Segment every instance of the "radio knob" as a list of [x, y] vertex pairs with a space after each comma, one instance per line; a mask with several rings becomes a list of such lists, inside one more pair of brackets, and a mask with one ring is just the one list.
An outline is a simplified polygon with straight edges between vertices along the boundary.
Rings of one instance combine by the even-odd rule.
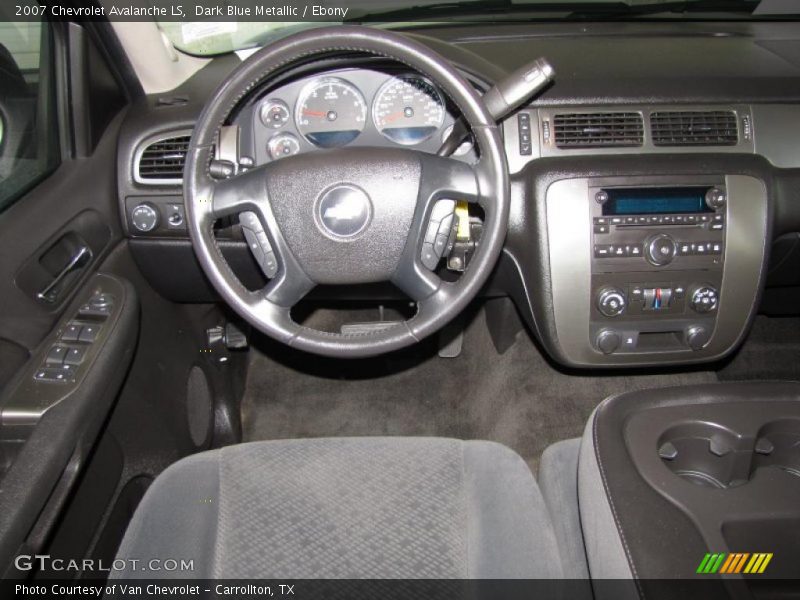
[[615, 317], [623, 313], [626, 307], [626, 298], [624, 292], [616, 288], [611, 287], [607, 287], [600, 290], [597, 299], [597, 306], [599, 311], [606, 317]]
[[596, 341], [596, 345], [599, 350], [605, 354], [610, 354], [616, 351], [619, 347], [621, 343], [621, 336], [615, 330], [604, 329], [597, 334]]
[[131, 222], [138, 231], [146, 233], [152, 231], [157, 227], [159, 220], [159, 216], [158, 212], [154, 206], [148, 203], [143, 203], [136, 206], [131, 213]]
[[663, 266], [670, 263], [675, 256], [676, 248], [674, 240], [668, 234], [658, 234], [648, 239], [645, 243], [645, 256], [650, 263], [656, 266]]
[[718, 304], [718, 291], [713, 286], [707, 285], [703, 285], [696, 288], [692, 293], [690, 299], [690, 307], [695, 311], [699, 313], [707, 313], [716, 309]]
[[715, 210], [724, 206], [726, 202], [726, 196], [725, 192], [715, 187], [709, 189], [706, 193], [705, 197], [705, 201], [708, 207]]

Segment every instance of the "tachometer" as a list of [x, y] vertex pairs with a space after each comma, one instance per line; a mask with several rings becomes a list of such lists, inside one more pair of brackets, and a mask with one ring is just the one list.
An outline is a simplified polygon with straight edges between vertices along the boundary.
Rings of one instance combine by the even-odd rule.
[[331, 77], [324, 77], [311, 82], [302, 92], [297, 103], [295, 119], [299, 131], [312, 143], [320, 147], [327, 148], [343, 146], [357, 138], [365, 126], [367, 108], [363, 95], [355, 86], [339, 78]]
[[445, 113], [444, 101], [438, 89], [429, 81], [416, 75], [407, 75], [393, 78], [382, 85], [375, 99], [373, 107], [373, 118], [376, 128], [387, 138], [401, 145], [416, 145], [428, 139], [436, 133], [443, 124]]

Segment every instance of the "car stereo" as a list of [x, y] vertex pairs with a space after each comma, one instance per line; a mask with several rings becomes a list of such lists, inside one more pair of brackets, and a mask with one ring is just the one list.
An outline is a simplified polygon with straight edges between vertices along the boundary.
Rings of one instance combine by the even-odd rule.
[[592, 218], [592, 297], [591, 318], [593, 342], [596, 349], [604, 354], [645, 351], [682, 347], [698, 351], [708, 342], [714, 328], [716, 312], [720, 301], [725, 244], [725, 211], [727, 195], [724, 178], [703, 181], [629, 185], [625, 180], [592, 181], [588, 187]]

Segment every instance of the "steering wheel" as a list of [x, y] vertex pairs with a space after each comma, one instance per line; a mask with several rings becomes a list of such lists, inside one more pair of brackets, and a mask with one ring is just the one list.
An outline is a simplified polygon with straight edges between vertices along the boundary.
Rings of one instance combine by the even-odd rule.
[[[445, 325], [473, 299], [487, 279], [501, 251], [506, 234], [509, 209], [509, 174], [499, 130], [478, 93], [444, 58], [425, 47], [395, 33], [359, 26], [337, 26], [298, 33], [263, 48], [244, 62], [219, 86], [205, 107], [195, 127], [184, 171], [184, 197], [188, 228], [200, 265], [219, 294], [233, 309], [258, 330], [290, 346], [317, 354], [341, 357], [364, 357], [380, 354], [416, 343]], [[346, 147], [286, 157], [251, 169], [228, 179], [216, 180], [209, 174], [217, 132], [243, 97], [255, 88], [284, 70], [334, 53], [360, 53], [399, 61], [430, 79], [450, 97], [471, 129], [481, 156], [474, 166], [455, 160], [405, 148]], [[289, 312], [316, 284], [356, 284], [389, 280], [418, 304], [413, 318], [358, 334], [324, 332], [297, 324]], [[262, 290], [250, 291], [238, 280], [220, 253], [212, 230], [216, 219], [237, 213], [249, 219], [248, 226], [260, 236], [277, 263], [277, 273]], [[454, 282], [445, 282], [429, 267], [439, 225], [452, 213], [454, 200], [480, 204], [485, 216], [482, 236], [465, 272]]]

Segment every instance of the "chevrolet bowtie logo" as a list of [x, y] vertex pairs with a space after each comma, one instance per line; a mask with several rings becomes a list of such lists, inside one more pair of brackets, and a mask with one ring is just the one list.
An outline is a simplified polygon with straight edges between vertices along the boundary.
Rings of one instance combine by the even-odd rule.
[[327, 190], [318, 200], [315, 217], [317, 224], [323, 232], [330, 237], [337, 239], [355, 237], [366, 229], [371, 219], [372, 213], [372, 204], [367, 194], [361, 189], [353, 185], [341, 184]]
[[343, 201], [326, 208], [323, 214], [323, 218], [326, 222], [328, 219], [345, 220], [350, 220], [359, 218], [362, 214], [364, 206], [359, 203], [354, 203]]

